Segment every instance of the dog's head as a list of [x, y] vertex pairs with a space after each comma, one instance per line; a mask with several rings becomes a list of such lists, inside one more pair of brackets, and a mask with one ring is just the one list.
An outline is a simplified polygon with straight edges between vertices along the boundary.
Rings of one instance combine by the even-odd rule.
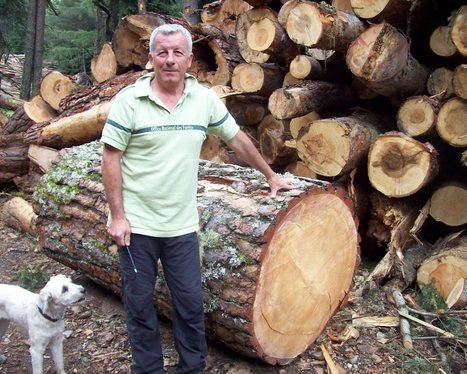
[[53, 304], [57, 306], [61, 306], [65, 307], [79, 302], [84, 300], [85, 290], [81, 285], [74, 284], [69, 277], [61, 274], [50, 277], [50, 279], [40, 292], [40, 298], [43, 303]]

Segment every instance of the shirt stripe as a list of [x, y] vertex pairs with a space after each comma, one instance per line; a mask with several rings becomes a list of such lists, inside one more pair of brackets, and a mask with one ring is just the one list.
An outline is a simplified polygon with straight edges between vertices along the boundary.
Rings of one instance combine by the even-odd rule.
[[228, 112], [227, 112], [222, 119], [216, 122], [209, 124], [208, 127], [215, 127], [219, 126], [228, 118], [229, 114]]

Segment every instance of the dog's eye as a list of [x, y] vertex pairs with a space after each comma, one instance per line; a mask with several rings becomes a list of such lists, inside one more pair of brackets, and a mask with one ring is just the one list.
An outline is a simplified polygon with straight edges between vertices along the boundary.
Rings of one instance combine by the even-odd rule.
[[68, 292], [68, 287], [67, 286], [63, 286], [62, 289], [62, 293], [64, 293]]

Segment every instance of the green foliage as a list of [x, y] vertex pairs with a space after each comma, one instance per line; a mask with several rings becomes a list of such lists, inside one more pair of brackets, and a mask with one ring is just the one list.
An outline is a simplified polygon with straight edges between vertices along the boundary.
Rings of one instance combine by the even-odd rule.
[[410, 357], [406, 354], [402, 354], [402, 368], [404, 373], [421, 374], [435, 374], [439, 372], [439, 366], [423, 357]]
[[434, 311], [446, 308], [446, 305], [443, 299], [439, 294], [433, 282], [426, 285], [421, 285], [420, 288], [419, 303], [422, 308], [428, 311]]
[[27, 2], [20, 0], [0, 0], [0, 58], [10, 53], [15, 54], [21, 53], [24, 49], [24, 44], [26, 32], [27, 10]]
[[171, 15], [179, 18], [182, 14], [183, 6], [183, 1], [165, 1], [158, 0], [154, 1], [147, 1], [147, 10], [152, 12], [156, 12], [164, 14]]
[[43, 286], [46, 282], [48, 278], [47, 272], [40, 268], [35, 266], [29, 266], [23, 265], [18, 272], [14, 275], [13, 280], [18, 281], [20, 286], [31, 291], [34, 291]]

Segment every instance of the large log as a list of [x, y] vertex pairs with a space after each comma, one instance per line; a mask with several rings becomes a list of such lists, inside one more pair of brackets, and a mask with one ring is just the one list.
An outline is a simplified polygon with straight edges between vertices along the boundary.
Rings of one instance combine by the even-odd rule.
[[116, 75], [117, 69], [117, 64], [115, 56], [110, 42], [105, 42], [102, 46], [100, 52], [92, 58], [91, 63], [91, 71], [94, 78], [98, 83], [100, 83], [112, 78]]
[[435, 133], [435, 126], [440, 105], [439, 101], [427, 96], [421, 95], [411, 97], [405, 100], [399, 108], [397, 115], [397, 125], [399, 130], [412, 137], [431, 135]]
[[[261, 359], [272, 364], [287, 364], [317, 339], [331, 317], [346, 299], [359, 258], [358, 234], [352, 206], [343, 191], [326, 182], [302, 180], [297, 190], [280, 193], [277, 199], [270, 199], [264, 177], [253, 169], [230, 165], [221, 165], [201, 162], [199, 171], [198, 204], [201, 228], [200, 237], [207, 332], [208, 336], [245, 355]], [[44, 177], [35, 194], [38, 232], [41, 246], [47, 255], [81, 272], [116, 293], [121, 293], [116, 249], [105, 232], [106, 218], [108, 210], [100, 178], [100, 161], [102, 145], [95, 142], [67, 150], [62, 158]], [[161, 276], [157, 284], [155, 302], [160, 312], [170, 318], [171, 314], [168, 291]]]
[[442, 139], [453, 147], [458, 147], [463, 148], [467, 146], [467, 124], [466, 120], [467, 116], [467, 101], [460, 98], [454, 97], [443, 103], [439, 111], [435, 127], [437, 132]]
[[221, 29], [225, 33], [230, 33], [235, 34], [236, 23], [239, 15], [253, 7], [243, 0], [217, 0], [203, 6], [201, 14], [201, 19], [204, 23], [216, 26]]
[[232, 88], [240, 92], [248, 93], [263, 96], [269, 96], [273, 91], [282, 86], [283, 79], [285, 75], [285, 71], [278, 65], [274, 64], [242, 63], [236, 66], [233, 72], [232, 79]]
[[40, 86], [40, 95], [53, 109], [58, 110], [60, 106], [60, 101], [71, 92], [73, 88], [73, 84], [70, 78], [58, 71], [52, 71], [47, 74], [42, 80]]
[[443, 183], [432, 193], [430, 200], [429, 214], [437, 221], [441, 222], [449, 226], [461, 226], [467, 224], [467, 185], [460, 182], [450, 180]]
[[16, 109], [12, 116], [11, 116], [7, 122], [0, 131], [0, 135], [5, 135], [24, 132], [31, 127], [34, 123], [28, 116], [26, 113], [23, 104], [17, 109]]

